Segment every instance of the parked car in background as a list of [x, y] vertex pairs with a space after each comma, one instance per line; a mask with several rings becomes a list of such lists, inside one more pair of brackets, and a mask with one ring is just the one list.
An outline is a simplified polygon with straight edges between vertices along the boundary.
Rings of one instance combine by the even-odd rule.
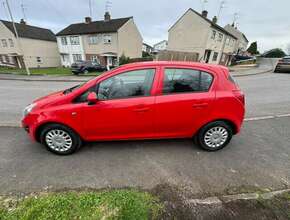
[[279, 60], [276, 66], [275, 71], [276, 72], [290, 72], [290, 56], [285, 56], [285, 57]]
[[244, 95], [234, 81], [225, 67], [198, 63], [180, 62], [147, 62], [141, 63], [128, 64], [107, 72], [84, 84], [63, 91], [57, 92], [35, 101], [24, 110], [23, 126], [33, 140], [43, 143], [51, 152], [62, 155], [70, 154], [79, 149], [83, 142], [96, 141], [177, 138], [194, 138], [199, 146], [208, 151], [217, 151], [227, 146], [233, 135], [239, 133], [244, 118], [245, 108]]
[[96, 62], [88, 61], [79, 61], [77, 62], [72, 64], [71, 69], [73, 74], [77, 74], [75, 75], [82, 74], [86, 74], [90, 72], [99, 72], [106, 71], [107, 69], [107, 67], [103, 66], [100, 64]]

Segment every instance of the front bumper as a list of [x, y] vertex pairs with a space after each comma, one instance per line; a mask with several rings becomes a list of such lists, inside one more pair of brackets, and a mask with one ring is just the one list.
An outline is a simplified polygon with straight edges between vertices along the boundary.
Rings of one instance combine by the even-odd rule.
[[36, 126], [34, 118], [35, 117], [29, 114], [23, 118], [21, 124], [22, 124], [22, 128], [27, 132], [30, 138], [34, 141], [36, 141], [36, 135], [35, 137], [36, 130]]

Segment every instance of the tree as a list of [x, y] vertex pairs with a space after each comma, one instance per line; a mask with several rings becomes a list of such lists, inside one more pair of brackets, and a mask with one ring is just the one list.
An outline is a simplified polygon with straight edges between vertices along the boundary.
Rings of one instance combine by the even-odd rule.
[[290, 42], [287, 46], [287, 52], [289, 56], [290, 54]]
[[247, 50], [247, 52], [248, 52], [253, 55], [259, 54], [259, 53], [257, 49], [257, 42], [253, 42]]
[[280, 58], [286, 56], [285, 52], [281, 49], [280, 48], [277, 48], [270, 50], [264, 53], [264, 57], [269, 58]]
[[119, 65], [123, 65], [129, 63], [130, 59], [130, 58], [125, 56], [125, 54], [122, 54], [120, 58], [119, 59]]

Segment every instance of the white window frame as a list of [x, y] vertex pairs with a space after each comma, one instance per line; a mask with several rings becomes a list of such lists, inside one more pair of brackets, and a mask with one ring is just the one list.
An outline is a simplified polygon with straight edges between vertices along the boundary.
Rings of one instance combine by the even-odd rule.
[[222, 33], [219, 33], [218, 37], [218, 41], [221, 42], [222, 41], [224, 36], [223, 35]]
[[[73, 60], [73, 62], [81, 61], [82, 59], [82, 55], [80, 54], [72, 54]], [[79, 60], [79, 58], [80, 58], [80, 59]]]
[[8, 44], [6, 39], [3, 39], [1, 40], [3, 48], [8, 47]]
[[216, 30], [212, 30], [211, 40], [212, 38], [214, 40], [216, 36], [217, 31]]
[[80, 37], [78, 36], [70, 36], [70, 41], [71, 45], [80, 45]]
[[14, 47], [14, 43], [12, 39], [10, 39], [12, 38], [8, 39], [10, 47]]
[[99, 43], [99, 36], [97, 35], [92, 35], [88, 36], [88, 44], [91, 45], [95, 45]]
[[65, 46], [66, 45], [68, 45], [67, 38], [68, 37], [61, 37], [61, 44]]
[[111, 44], [112, 42], [112, 35], [104, 35], [103, 40], [104, 44]]

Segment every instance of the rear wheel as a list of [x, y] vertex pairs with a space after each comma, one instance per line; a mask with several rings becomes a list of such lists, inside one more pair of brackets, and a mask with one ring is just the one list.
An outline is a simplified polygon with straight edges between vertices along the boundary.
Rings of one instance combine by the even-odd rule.
[[195, 138], [196, 139], [196, 143], [202, 148], [207, 151], [217, 151], [227, 146], [232, 138], [233, 132], [232, 128], [226, 123], [222, 121], [217, 121], [208, 124], [201, 129]]
[[88, 74], [89, 72], [87, 69], [83, 71], [84, 74]]
[[81, 146], [82, 143], [80, 138], [78, 134], [77, 134], [71, 129], [65, 126], [57, 124], [50, 124], [45, 127], [41, 132], [40, 137], [41, 143], [43, 143], [49, 151], [59, 155], [68, 155], [73, 153], [78, 150]]

